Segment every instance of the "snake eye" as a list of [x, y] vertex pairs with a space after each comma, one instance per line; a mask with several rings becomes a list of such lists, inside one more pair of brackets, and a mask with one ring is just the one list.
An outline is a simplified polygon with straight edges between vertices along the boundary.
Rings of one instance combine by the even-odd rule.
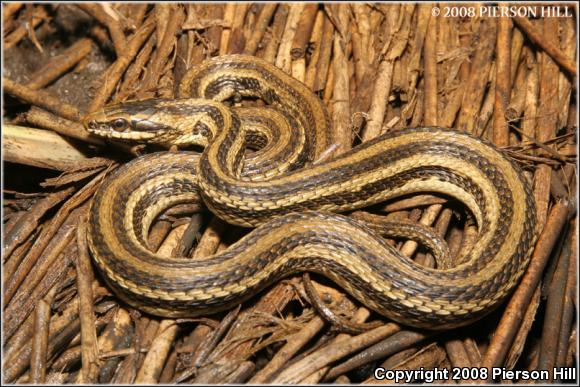
[[98, 125], [97, 125], [96, 121], [92, 120], [93, 121], [89, 121], [87, 125], [89, 129], [96, 130]]
[[113, 121], [111, 125], [113, 130], [118, 131], [123, 131], [127, 128], [128, 124], [127, 120], [126, 120], [122, 118], [118, 118]]

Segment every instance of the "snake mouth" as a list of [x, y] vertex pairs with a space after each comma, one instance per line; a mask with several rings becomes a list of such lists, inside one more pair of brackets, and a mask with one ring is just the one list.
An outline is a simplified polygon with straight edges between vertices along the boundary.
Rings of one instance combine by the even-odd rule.
[[93, 129], [89, 128], [88, 131], [93, 134], [101, 137], [125, 140], [140, 141], [147, 141], [162, 135], [166, 133], [166, 130], [160, 130], [149, 132], [131, 131], [119, 132], [107, 129]]

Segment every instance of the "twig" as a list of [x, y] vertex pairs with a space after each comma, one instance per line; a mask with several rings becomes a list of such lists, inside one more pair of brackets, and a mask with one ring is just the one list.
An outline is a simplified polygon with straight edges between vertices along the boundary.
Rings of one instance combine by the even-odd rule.
[[293, 40], [296, 33], [298, 24], [300, 20], [302, 12], [305, 6], [303, 3], [295, 3], [288, 5], [290, 6], [290, 10], [280, 42], [278, 49], [278, 53], [276, 58], [275, 65], [288, 73], [291, 73], [291, 66], [292, 62], [290, 52]]
[[289, 5], [280, 3], [275, 13], [274, 18], [272, 25], [272, 31], [270, 40], [267, 44], [263, 52], [262, 58], [267, 61], [271, 63], [275, 63], [278, 50], [279, 46], [284, 30], [289, 13]]
[[319, 316], [315, 317], [297, 333], [289, 337], [286, 344], [276, 352], [276, 355], [269, 361], [267, 365], [255, 374], [248, 382], [254, 384], [268, 383], [271, 378], [304, 346], [323, 328], [324, 322]]
[[293, 60], [304, 57], [306, 53], [306, 49], [312, 35], [314, 24], [318, 9], [318, 3], [311, 3], [305, 5], [300, 19], [296, 28], [296, 34], [294, 35], [290, 50], [290, 54]]
[[391, 323], [351, 338], [345, 338], [331, 345], [329, 345], [313, 354], [295, 363], [280, 373], [271, 383], [296, 383], [306, 376], [311, 374], [334, 361], [363, 348], [373, 344], [391, 335], [400, 329], [397, 324]]
[[81, 218], [76, 232], [78, 246], [77, 271], [77, 286], [79, 297], [79, 316], [81, 325], [82, 367], [81, 371], [77, 380], [81, 383], [95, 383], [97, 377], [99, 365], [97, 339], [95, 328], [95, 317], [93, 307], [93, 301], [94, 297], [91, 286], [94, 276], [86, 238], [86, 219]]
[[576, 76], [577, 72], [575, 63], [571, 60], [557, 47], [550, 41], [546, 41], [545, 37], [551, 38], [551, 35], [541, 34], [537, 31], [529, 20], [524, 17], [517, 16], [512, 19], [517, 26], [526, 34], [526, 36], [541, 48], [557, 63], [567, 71], [570, 75]]
[[571, 244], [574, 240], [575, 227], [572, 227], [568, 233], [568, 238], [564, 245], [558, 261], [557, 268], [551, 281], [549, 294], [547, 300], [545, 317], [543, 326], [541, 348], [538, 361], [538, 370], [547, 370], [549, 374], [548, 381], [552, 381], [554, 377], [553, 370], [556, 362], [563, 310], [566, 293], [568, 272], [571, 259], [571, 252], [572, 248]]
[[126, 39], [121, 27], [120, 23], [104, 11], [101, 4], [80, 3], [82, 4], [77, 4], [77, 6], [92, 16], [100, 23], [107, 27], [112, 38], [117, 56], [122, 56], [126, 48]]
[[2, 83], [6, 92], [23, 101], [46, 109], [62, 117], [75, 121], [79, 121], [81, 116], [77, 108], [71, 105], [64, 103], [58, 98], [47, 92], [33, 89], [15, 82], [2, 76]]
[[388, 356], [410, 347], [425, 339], [428, 335], [419, 332], [409, 331], [399, 331], [402, 329], [396, 324], [391, 323], [384, 326], [391, 326], [392, 332], [384, 339], [354, 356], [347, 361], [333, 368], [331, 368], [325, 378], [328, 381], [333, 379], [340, 375], [348, 372], [363, 364], [367, 364], [368, 362]]
[[521, 282], [509, 302], [482, 361], [482, 367], [486, 367], [491, 371], [491, 367], [500, 367], [503, 362], [521, 322], [522, 315], [519, 311], [523, 310], [529, 303], [532, 296], [539, 282], [550, 255], [552, 249], [558, 238], [560, 231], [568, 219], [570, 212], [570, 208], [568, 203], [564, 201], [560, 201], [555, 204], [551, 211], [543, 231], [539, 238], [528, 268]]
[[67, 198], [74, 190], [74, 188], [70, 187], [68, 188], [50, 195], [36, 203], [33, 208], [26, 212], [24, 216], [20, 218], [10, 231], [4, 236], [3, 261], [7, 260], [15, 248], [17, 246], [26, 240], [39, 224], [39, 220], [47, 211]]
[[270, 4], [265, 4], [260, 13], [258, 17], [257, 24], [250, 37], [246, 43], [244, 50], [244, 54], [253, 55], [256, 53], [257, 49], [272, 18], [278, 6], [275, 2]]
[[32, 89], [40, 89], [46, 86], [58, 78], [73, 67], [90, 53], [93, 47], [91, 39], [84, 38], [79, 40], [74, 44], [61, 53], [62, 54], [52, 58], [49, 62], [31, 76], [29, 81], [26, 86]]
[[166, 359], [169, 354], [170, 349], [177, 334], [178, 330], [178, 325], [172, 320], [162, 320], [159, 325], [158, 332], [152, 343], [140, 369], [135, 379], [135, 383], [144, 384], [148, 384], [157, 383]]
[[[512, 27], [510, 18], [498, 18], [498, 30], [496, 44], [496, 72], [495, 95], [493, 115], [493, 143], [499, 146], [505, 146], [509, 145], [509, 130], [506, 118], [506, 112], [509, 105], [511, 84], [510, 78], [511, 68], [511, 29]], [[508, 3], [499, 3], [499, 7], [508, 7]]]
[[104, 84], [97, 92], [91, 104], [88, 109], [89, 112], [94, 112], [102, 107], [110, 96], [127, 68], [133, 60], [142, 46], [149, 37], [155, 28], [155, 24], [152, 16], [150, 16], [128, 41], [126, 49], [107, 70], [104, 76]]
[[41, 384], [45, 382], [49, 329], [50, 317], [51, 313], [50, 306], [46, 301], [40, 300], [36, 305], [34, 317], [34, 333], [32, 343], [30, 374], [29, 383]]
[[347, 49], [348, 43], [342, 36], [346, 36], [346, 31], [349, 21], [349, 7], [345, 4], [335, 4], [335, 9], [338, 20], [340, 24], [339, 28], [342, 33], [335, 34], [333, 44], [333, 57], [334, 77], [332, 125], [333, 129], [333, 139], [330, 141], [338, 144], [337, 154], [341, 154], [352, 148], [352, 135], [349, 124], [350, 116], [349, 62]]

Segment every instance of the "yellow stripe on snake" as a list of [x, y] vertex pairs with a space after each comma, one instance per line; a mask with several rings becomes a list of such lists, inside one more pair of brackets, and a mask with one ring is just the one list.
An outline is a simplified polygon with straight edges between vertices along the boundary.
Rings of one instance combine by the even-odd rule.
[[[126, 102], [89, 115], [84, 122], [88, 130], [100, 136], [166, 145], [198, 144], [205, 146], [202, 154], [187, 151], [155, 153], [139, 157], [113, 172], [100, 187], [92, 204], [88, 228], [88, 242], [94, 261], [113, 289], [132, 306], [159, 316], [198, 316], [232, 308], [283, 277], [305, 271], [319, 273], [335, 282], [369, 308], [401, 324], [434, 329], [447, 329], [469, 323], [489, 313], [509, 295], [525, 271], [535, 240], [535, 205], [528, 184], [517, 166], [491, 144], [468, 134], [441, 128], [415, 128], [391, 131], [330, 160], [305, 167], [328, 147], [331, 139], [329, 117], [321, 101], [306, 86], [270, 64], [249, 56], [226, 56], [209, 60], [189, 71], [180, 84], [179, 99]], [[339, 214], [405, 195], [424, 192], [440, 193], [463, 202], [478, 223], [478, 237], [470, 251], [463, 251], [453, 267], [426, 268], [403, 256], [379, 235], [405, 235], [396, 224], [388, 229]], [[160, 213], [177, 204], [202, 202], [216, 215], [232, 224], [257, 228], [223, 252], [202, 260], [168, 258], [150, 251], [146, 242], [149, 228]], [[261, 98], [267, 104], [264, 108], [233, 109], [221, 101], [243, 97]], [[258, 150], [245, 157], [247, 145]]]

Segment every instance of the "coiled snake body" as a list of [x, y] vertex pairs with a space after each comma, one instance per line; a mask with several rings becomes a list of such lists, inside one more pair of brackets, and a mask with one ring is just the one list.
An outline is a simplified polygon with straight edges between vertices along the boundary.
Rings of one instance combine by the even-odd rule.
[[[441, 330], [467, 324], [485, 315], [509, 295], [526, 268], [535, 239], [535, 205], [527, 183], [517, 167], [495, 147], [469, 134], [438, 128], [415, 128], [389, 132], [333, 159], [303, 168], [299, 167], [322, 153], [330, 142], [329, 118], [320, 100], [301, 83], [266, 62], [253, 57], [229, 56], [209, 60], [187, 73], [181, 84], [180, 99], [130, 102], [110, 107], [86, 117], [87, 129], [102, 136], [165, 144], [197, 143], [206, 146], [201, 155], [193, 152], [162, 152], [140, 157], [113, 172], [98, 190], [91, 208], [88, 230], [89, 246], [94, 260], [112, 287], [130, 304], [148, 312], [163, 316], [196, 316], [231, 308], [280, 278], [301, 271], [317, 272], [331, 279], [372, 310], [404, 324]], [[476, 219], [479, 232], [477, 240], [454, 267], [430, 269], [404, 257], [380, 237], [372, 226], [337, 213], [357, 209], [393, 198], [419, 192], [437, 192], [462, 201]], [[223, 252], [199, 261], [163, 257], [147, 249], [148, 229], [158, 214], [176, 204], [202, 201], [211, 211], [229, 223], [257, 228]], [[264, 108], [232, 109], [217, 101], [244, 96], [259, 97], [270, 105]], [[259, 149], [243, 161], [247, 142]]]

